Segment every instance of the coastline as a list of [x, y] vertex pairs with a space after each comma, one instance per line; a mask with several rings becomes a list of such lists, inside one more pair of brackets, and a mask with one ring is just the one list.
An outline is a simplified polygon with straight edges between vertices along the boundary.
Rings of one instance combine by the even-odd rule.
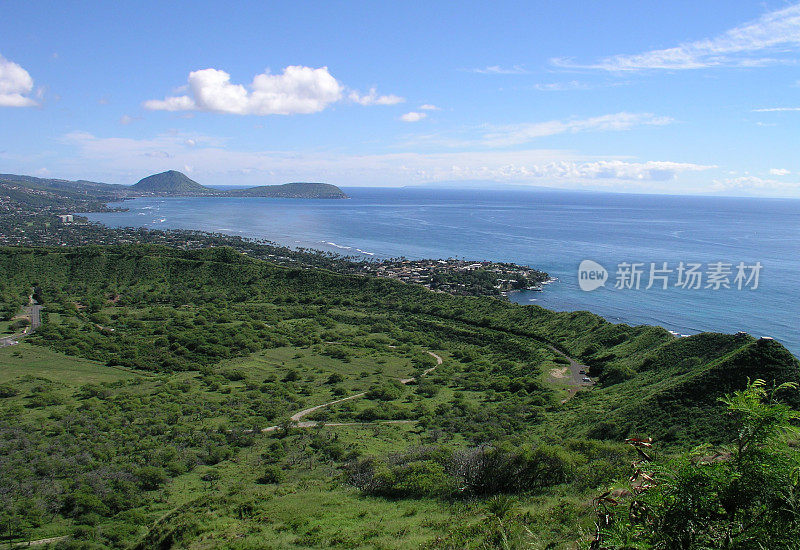
[[[800, 346], [788, 324], [789, 314], [781, 315], [787, 299], [769, 290], [736, 294], [732, 292], [707, 295], [667, 292], [608, 292], [603, 289], [590, 293], [577, 292], [571, 262], [563, 260], [581, 254], [581, 242], [575, 244], [570, 233], [559, 230], [548, 239], [543, 239], [540, 229], [521, 239], [516, 236], [526, 234], [519, 228], [485, 234], [490, 241], [482, 242], [483, 235], [475, 232], [483, 226], [465, 224], [474, 215], [481, 221], [499, 205], [504, 210], [495, 210], [499, 221], [514, 213], [505, 208], [516, 208], [517, 192], [511, 196], [484, 194], [484, 201], [473, 207], [456, 193], [418, 193], [347, 189], [351, 201], [287, 201], [263, 200], [252, 205], [254, 218], [247, 211], [242, 218], [241, 204], [235, 200], [159, 199], [168, 202], [158, 219], [167, 218], [167, 222], [153, 225], [148, 217], [131, 214], [101, 214], [89, 216], [111, 228], [135, 224], [158, 230], [193, 227], [225, 228], [224, 236], [260, 241], [266, 235], [281, 246], [306, 250], [315, 249], [327, 255], [333, 254], [362, 263], [394, 257], [425, 258], [459, 257], [496, 259], [539, 267], [560, 280], [541, 291], [514, 290], [505, 298], [523, 305], [538, 305], [554, 311], [591, 311], [614, 323], [656, 325], [685, 334], [709, 331], [732, 333], [743, 330], [757, 336], [774, 336], [797, 354]], [[672, 239], [686, 249], [687, 239], [682, 231], [675, 231]], [[707, 248], [698, 234], [696, 246], [689, 240], [693, 250]], [[772, 280], [787, 278], [769, 266]], [[619, 248], [606, 248], [612, 251], [625, 250], [621, 242]], [[312, 220], [311, 226], [296, 220]], [[756, 252], [763, 258], [763, 246]], [[455, 218], [464, 211], [464, 220]], [[325, 250], [328, 242], [337, 244]], [[652, 217], [645, 211], [640, 217]], [[486, 245], [500, 238], [496, 245]], [[240, 218], [247, 223], [237, 225]], [[593, 256], [605, 263], [603, 257]]]

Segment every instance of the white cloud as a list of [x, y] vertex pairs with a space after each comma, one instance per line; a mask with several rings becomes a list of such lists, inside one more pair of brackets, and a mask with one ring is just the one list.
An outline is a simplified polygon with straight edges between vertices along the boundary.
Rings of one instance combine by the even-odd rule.
[[498, 65], [494, 65], [492, 66], [488, 66], [484, 68], [477, 68], [469, 69], [470, 72], [481, 74], [489, 74], [512, 75], [518, 75], [529, 74], [529, 71], [520, 65], [513, 65], [515, 66], [505, 68]]
[[555, 91], [578, 90], [586, 90], [591, 89], [594, 87], [587, 83], [574, 80], [567, 82], [541, 83], [533, 85], [533, 89], [540, 91]]
[[558, 58], [551, 60], [556, 65], [568, 68], [597, 69], [611, 71], [637, 71], [654, 69], [675, 70], [730, 66], [739, 67], [754, 67], [794, 61], [800, 44], [800, 3], [786, 8], [766, 13], [757, 19], [729, 30], [718, 36], [686, 43], [670, 48], [653, 50], [638, 54], [608, 56], [596, 63], [585, 65], [577, 64], [568, 59]]
[[[696, 172], [708, 170], [716, 167], [685, 163], [662, 161], [632, 162], [617, 160], [581, 161], [575, 160], [564, 160], [545, 162], [525, 162], [525, 152], [521, 152], [518, 159], [513, 162], [492, 165], [483, 159], [483, 165], [476, 166], [464, 158], [465, 154], [452, 154], [456, 157], [460, 157], [461, 164], [455, 164], [435, 172], [435, 179], [489, 179], [497, 181], [515, 181], [549, 185], [554, 184], [569, 187], [569, 183], [604, 182], [608, 184], [624, 182], [666, 182], [675, 180], [679, 174], [686, 172]], [[514, 159], [515, 155], [504, 155]], [[503, 158], [502, 154], [496, 158]]]
[[119, 122], [120, 124], [124, 125], [128, 125], [135, 121], [136, 119], [126, 114], [125, 114], [120, 117]]
[[195, 110], [197, 106], [194, 100], [187, 96], [178, 96], [176, 97], [168, 97], [163, 100], [149, 100], [144, 103], [144, 107], [151, 110], [178, 111], [191, 110]]
[[201, 111], [245, 115], [306, 114], [319, 112], [342, 98], [344, 87], [329, 72], [327, 67], [315, 68], [300, 66], [287, 66], [281, 74], [274, 75], [267, 72], [256, 75], [249, 87], [231, 83], [229, 74], [224, 71], [211, 68], [190, 72], [188, 79], [188, 95], [167, 97], [163, 100], [149, 100], [144, 103], [145, 108], [153, 110], [180, 111]]
[[751, 112], [789, 112], [800, 111], [800, 107], [774, 107], [772, 108], [765, 108], [755, 109]]
[[419, 107], [420, 110], [423, 110], [436, 111], [441, 109], [435, 105], [429, 104], [424, 104]]
[[769, 173], [774, 176], [785, 176], [790, 174], [791, 172], [787, 169], [782, 169], [774, 168], [769, 170]]
[[484, 145], [491, 147], [506, 147], [526, 143], [537, 138], [566, 133], [575, 133], [591, 131], [616, 131], [627, 130], [636, 126], [657, 126], [669, 124], [673, 122], [672, 118], [654, 115], [650, 113], [632, 113], [622, 112], [583, 119], [557, 120], [495, 127], [484, 135], [482, 141]]
[[34, 83], [29, 73], [19, 65], [11, 61], [6, 59], [0, 55], [0, 107], [21, 107], [36, 106], [37, 102], [28, 96], [33, 90]]
[[400, 120], [407, 122], [416, 122], [426, 118], [427, 114], [423, 112], [418, 112], [412, 111], [401, 115]]
[[771, 179], [767, 179], [754, 176], [739, 176], [741, 177], [728, 178], [721, 180], [714, 180], [713, 185], [713, 190], [721, 192], [743, 192], [751, 194], [768, 193], [778, 193], [793, 194], [800, 190], [800, 182], [790, 182]]
[[[538, 149], [519, 151], [471, 151], [444, 153], [396, 153], [365, 155], [350, 155], [319, 152], [275, 151], [233, 151], [225, 148], [225, 142], [208, 136], [177, 134], [163, 134], [150, 139], [102, 138], [77, 131], [64, 137], [65, 141], [77, 148], [76, 154], [64, 160], [58, 168], [59, 173], [73, 173], [103, 181], [134, 182], [143, 174], [190, 166], [201, 183], [254, 185], [304, 180], [323, 181], [353, 185], [382, 185], [393, 186], [452, 180], [487, 180], [571, 188], [591, 188], [641, 190], [657, 192], [676, 192], [683, 175], [712, 170], [713, 166], [667, 161], [648, 161], [638, 162], [616, 158], [587, 158], [568, 151]], [[95, 173], [85, 174], [86, 164], [91, 164]], [[696, 187], [688, 185], [684, 189], [696, 191]]]
[[376, 88], [371, 88], [368, 94], [364, 95], [360, 95], [358, 91], [351, 91], [348, 97], [352, 101], [365, 106], [378, 105], [393, 105], [405, 102], [405, 98], [395, 95], [378, 95]]

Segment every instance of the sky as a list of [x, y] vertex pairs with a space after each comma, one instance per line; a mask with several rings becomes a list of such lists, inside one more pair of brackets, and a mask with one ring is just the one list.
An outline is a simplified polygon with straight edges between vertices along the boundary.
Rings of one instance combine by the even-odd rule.
[[780, 1], [573, 2], [569, 1], [355, 2], [47, 2], [32, 0], [25, 2], [0, 1], [0, 172], [131, 184], [152, 173], [175, 168], [204, 185], [261, 185], [300, 181], [323, 181], [342, 186], [454, 185], [460, 182], [650, 193], [800, 197], [800, 3]]

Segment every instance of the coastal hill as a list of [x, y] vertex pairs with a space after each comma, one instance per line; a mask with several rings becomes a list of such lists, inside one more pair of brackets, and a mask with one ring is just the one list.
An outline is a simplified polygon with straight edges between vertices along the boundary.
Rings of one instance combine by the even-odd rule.
[[75, 181], [9, 174], [0, 174], [0, 199], [5, 198], [10, 201], [27, 203], [33, 201], [55, 205], [65, 205], [77, 202], [84, 203], [88, 201], [111, 202], [139, 196], [196, 196], [247, 197], [322, 199], [343, 199], [350, 198], [335, 185], [324, 183], [296, 182], [277, 185], [270, 185], [224, 190], [208, 187], [198, 183], [179, 171], [171, 170], [143, 178], [133, 185], [110, 184], [83, 180]]
[[214, 190], [208, 188], [191, 179], [184, 174], [174, 170], [164, 172], [145, 177], [132, 186], [133, 190], [140, 193], [156, 194], [161, 195], [202, 195], [213, 194]]
[[349, 198], [337, 186], [325, 183], [296, 182], [279, 185], [260, 186], [249, 188], [225, 191], [225, 196], [248, 197], [300, 198], [340, 199]]
[[349, 198], [339, 188], [330, 184], [320, 183], [297, 182], [278, 185], [260, 186], [240, 189], [220, 190], [204, 186], [191, 179], [181, 172], [172, 170], [149, 176], [136, 183], [131, 189], [138, 193], [161, 196], [208, 196], [241, 197], [294, 198], [339, 199]]

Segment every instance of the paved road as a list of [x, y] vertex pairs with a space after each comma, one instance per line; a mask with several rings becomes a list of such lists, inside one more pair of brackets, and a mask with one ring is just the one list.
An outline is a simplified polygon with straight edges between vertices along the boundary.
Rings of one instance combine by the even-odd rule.
[[580, 363], [551, 345], [547, 346], [554, 352], [566, 358], [569, 362], [569, 368], [570, 378], [566, 381], [569, 386], [571, 386], [568, 391], [568, 397], [562, 403], [574, 396], [580, 389], [593, 386], [596, 382], [592, 381], [584, 381], [583, 378], [589, 376], [580, 373], [581, 369], [588, 372], [589, 367]]
[[[312, 407], [299, 411], [290, 417], [291, 421], [294, 422], [296, 427], [306, 428], [318, 426], [320, 422], [300, 421], [306, 416], [320, 409], [345, 401], [362, 397], [367, 393], [362, 392], [350, 396]], [[440, 356], [430, 351], [426, 352], [436, 359], [437, 364], [423, 371], [420, 377], [427, 375], [444, 362]], [[323, 423], [327, 426], [335, 426], [358, 425], [365, 423]], [[416, 421], [402, 420], [397, 421], [380, 421], [377, 423], [410, 423]], [[269, 432], [277, 430], [280, 426], [270, 426], [262, 430], [262, 432]], [[414, 377], [410, 378], [398, 379], [403, 384], [407, 384], [414, 381]]]
[[29, 318], [31, 323], [29, 328], [28, 333], [32, 333], [40, 327], [41, 323], [41, 318], [40, 311], [41, 313], [42, 306], [38, 304], [32, 304], [24, 308], [26, 314]]
[[36, 331], [41, 325], [41, 313], [42, 306], [38, 304], [34, 303], [32, 296], [30, 300], [31, 303], [23, 308], [24, 315], [30, 319], [30, 326], [20, 333], [0, 338], [0, 347], [3, 347], [17, 344], [20, 339]]
[[18, 336], [14, 335], [13, 336], [1, 337], [0, 340], [0, 348], [3, 347], [14, 345], [18, 343]]

